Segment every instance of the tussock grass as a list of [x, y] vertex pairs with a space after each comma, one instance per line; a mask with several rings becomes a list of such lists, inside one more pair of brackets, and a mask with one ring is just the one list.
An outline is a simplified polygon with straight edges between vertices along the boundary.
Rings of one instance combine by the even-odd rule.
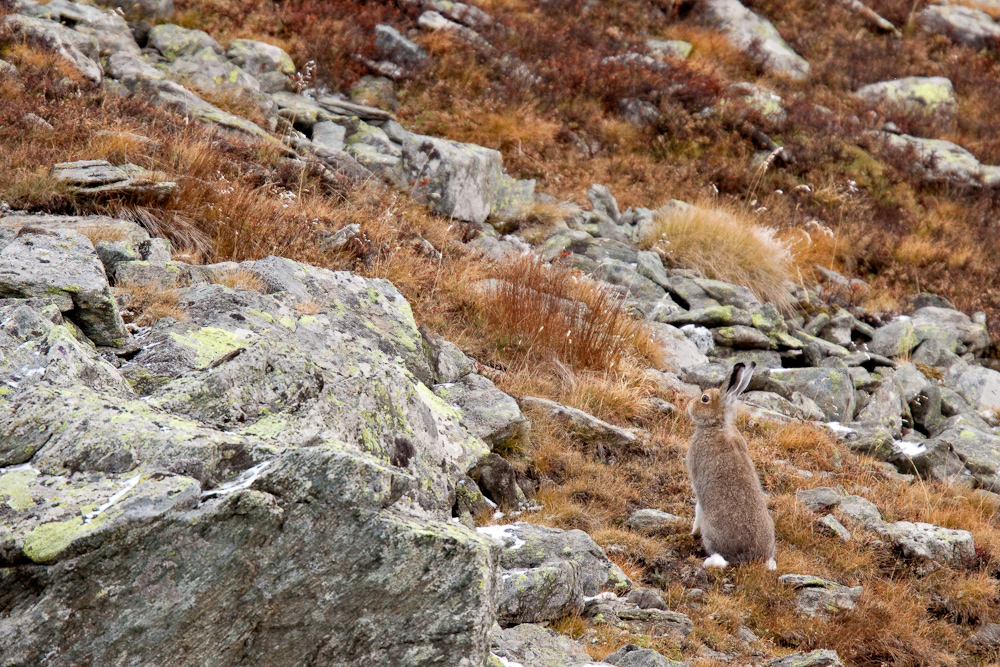
[[128, 323], [133, 323], [139, 326], [150, 326], [163, 317], [171, 317], [178, 321], [186, 321], [189, 317], [180, 304], [180, 290], [175, 288], [152, 282], [146, 283], [140, 283], [128, 281], [120, 284], [112, 289], [116, 296], [127, 295], [129, 303], [122, 313], [123, 319]]
[[246, 269], [235, 269], [222, 272], [218, 275], [213, 275], [212, 282], [238, 290], [253, 291], [262, 293], [266, 291], [266, 284], [260, 277], [251, 271]]
[[615, 370], [631, 359], [657, 360], [660, 352], [643, 323], [632, 317], [621, 300], [601, 288], [596, 282], [573, 270], [545, 265], [531, 255], [506, 261], [495, 268], [492, 280], [474, 287], [479, 292], [473, 298], [482, 315], [485, 332], [491, 332], [499, 347], [508, 349], [511, 355], [526, 364], [556, 359], [574, 368], [600, 370]]
[[685, 210], [672, 210], [659, 213], [653, 233], [641, 242], [642, 247], [656, 249], [669, 264], [699, 271], [707, 277], [746, 286], [761, 299], [786, 309], [791, 301], [785, 282], [795, 277], [795, 261], [788, 245], [777, 237], [777, 230], [760, 224], [748, 213], [735, 209], [693, 207]]

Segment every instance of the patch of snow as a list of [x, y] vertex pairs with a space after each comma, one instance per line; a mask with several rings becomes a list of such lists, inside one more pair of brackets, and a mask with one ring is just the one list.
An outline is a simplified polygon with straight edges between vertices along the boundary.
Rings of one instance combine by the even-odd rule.
[[14, 466], [4, 468], [0, 468], [0, 474], [5, 474], [22, 470], [29, 470], [35, 473], [37, 477], [40, 473], [40, 471], [36, 469], [29, 463], [25, 463]]
[[894, 440], [895, 447], [906, 456], [912, 458], [926, 452], [926, 446], [922, 443], [917, 443], [901, 440]]
[[502, 579], [505, 580], [514, 576], [519, 576], [524, 574], [529, 570], [525, 569], [512, 569], [508, 570], [504, 570], [501, 574]]
[[826, 427], [836, 434], [845, 435], [856, 432], [852, 428], [842, 425], [840, 422], [835, 421], [831, 422], [828, 422], [824, 424]]
[[484, 496], [484, 499], [489, 506], [495, 509], [499, 506], [494, 502], [488, 498]]
[[248, 488], [262, 475], [267, 468], [271, 465], [272, 461], [268, 460], [258, 464], [244, 471], [234, 480], [221, 485], [217, 488], [202, 492], [200, 497], [205, 498], [220, 495], [224, 495]]
[[597, 600], [617, 600], [618, 596], [614, 593], [610, 591], [605, 591], [593, 596], [584, 597], [584, 602], [587, 602]]
[[110, 497], [107, 502], [97, 508], [84, 516], [83, 524], [89, 523], [93, 519], [108, 509], [136, 487], [141, 480], [142, 474], [137, 474], [125, 482], [122, 488]]
[[493, 654], [500, 662], [504, 667], [525, 667], [520, 663], [512, 662], [501, 656], [497, 656]]
[[500, 520], [504, 518], [505, 517], [505, 513], [499, 510], [498, 510], [496, 511], [495, 511], [492, 518], [495, 520]]
[[235, 338], [239, 340], [249, 340], [253, 338], [254, 332], [246, 329], [238, 328], [233, 333]]
[[[509, 525], [501, 525], [478, 527], [476, 531], [500, 542], [506, 547], [513, 550], [519, 549], [527, 543], [525, 541], [510, 532], [515, 526]], [[512, 541], [511, 545], [506, 544], [508, 540]]]

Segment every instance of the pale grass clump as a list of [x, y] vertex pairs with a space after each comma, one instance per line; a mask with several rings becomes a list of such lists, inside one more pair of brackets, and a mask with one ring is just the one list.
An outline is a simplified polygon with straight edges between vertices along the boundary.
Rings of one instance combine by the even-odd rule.
[[263, 293], [266, 291], [266, 284], [258, 275], [247, 269], [239, 268], [224, 271], [218, 274], [212, 274], [212, 283], [219, 284], [236, 290], [253, 291]]
[[787, 244], [778, 239], [776, 230], [757, 223], [749, 213], [736, 209], [704, 208], [700, 206], [662, 212], [658, 215], [653, 232], [641, 242], [642, 247], [656, 249], [670, 264], [695, 270], [710, 278], [748, 287], [759, 299], [787, 309], [791, 299], [785, 282], [797, 276], [794, 258]]
[[502, 351], [517, 362], [528, 364], [555, 359], [575, 369], [615, 370], [631, 360], [659, 361], [660, 350], [644, 324], [630, 315], [624, 303], [591, 280], [569, 269], [545, 265], [531, 255], [506, 261], [495, 268], [492, 282], [477, 284], [471, 298], [484, 320], [483, 331], [491, 336]]
[[124, 241], [128, 239], [130, 235], [124, 225], [116, 225], [105, 223], [97, 223], [79, 228], [78, 231], [89, 239], [95, 248], [101, 242], [113, 242]]
[[140, 326], [149, 326], [155, 323], [163, 317], [170, 317], [178, 321], [186, 321], [189, 317], [180, 304], [180, 289], [154, 282], [141, 283], [126, 281], [113, 288], [115, 295], [127, 295], [129, 299], [127, 308], [122, 312], [122, 316], [125, 321]]

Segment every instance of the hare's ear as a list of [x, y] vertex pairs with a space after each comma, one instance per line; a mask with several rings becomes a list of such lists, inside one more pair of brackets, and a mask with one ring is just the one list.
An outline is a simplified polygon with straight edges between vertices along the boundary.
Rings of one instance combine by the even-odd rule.
[[746, 389], [751, 379], [756, 365], [754, 361], [747, 364], [741, 363], [736, 363], [723, 386], [724, 396], [725, 403], [735, 403], [738, 399], [739, 395]]

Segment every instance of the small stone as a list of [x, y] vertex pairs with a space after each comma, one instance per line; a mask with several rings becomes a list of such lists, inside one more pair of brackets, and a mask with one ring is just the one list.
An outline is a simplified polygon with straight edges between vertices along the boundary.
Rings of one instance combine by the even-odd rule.
[[842, 498], [837, 509], [838, 513], [869, 528], [873, 528], [884, 523], [881, 514], [877, 508], [873, 503], [862, 497], [854, 495], [849, 495]]
[[633, 603], [641, 609], [650, 609], [667, 610], [668, 608], [660, 595], [656, 590], [649, 588], [635, 588], [627, 595], [627, 601]]
[[843, 498], [843, 494], [832, 488], [828, 487], [816, 487], [818, 488], [803, 490], [796, 492], [796, 498], [812, 511], [817, 511], [827, 509], [840, 503]]
[[851, 533], [832, 515], [826, 515], [821, 518], [819, 522], [824, 531], [839, 538], [843, 541], [850, 541], [852, 538]]

